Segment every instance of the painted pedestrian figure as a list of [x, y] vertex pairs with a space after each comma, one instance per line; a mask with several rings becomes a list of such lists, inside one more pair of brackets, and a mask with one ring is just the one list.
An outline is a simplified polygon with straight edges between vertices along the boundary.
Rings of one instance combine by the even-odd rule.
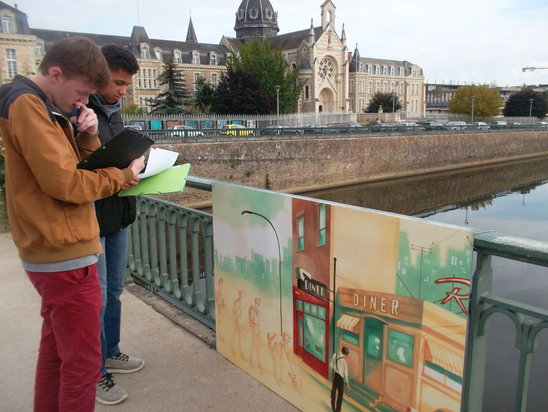
[[350, 392], [350, 389], [348, 375], [348, 367], [346, 359], [350, 352], [350, 351], [347, 347], [343, 346], [340, 352], [335, 353], [332, 358], [331, 367], [333, 370], [333, 381], [331, 393], [331, 406], [333, 411], [340, 412], [341, 410], [345, 386], [346, 386], [347, 392]]

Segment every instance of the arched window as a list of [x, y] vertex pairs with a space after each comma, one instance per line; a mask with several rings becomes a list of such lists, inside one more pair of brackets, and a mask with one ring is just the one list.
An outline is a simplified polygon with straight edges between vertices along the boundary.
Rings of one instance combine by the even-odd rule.
[[182, 63], [182, 55], [180, 51], [179, 50], [175, 50], [174, 53], [174, 62], [177, 63]]
[[141, 58], [146, 59], [150, 59], [149, 47], [145, 45], [141, 47]]
[[10, 16], [6, 16], [6, 15], [1, 17], [2, 25], [2, 32], [7, 33], [11, 33], [13, 32], [12, 21], [12, 17]]

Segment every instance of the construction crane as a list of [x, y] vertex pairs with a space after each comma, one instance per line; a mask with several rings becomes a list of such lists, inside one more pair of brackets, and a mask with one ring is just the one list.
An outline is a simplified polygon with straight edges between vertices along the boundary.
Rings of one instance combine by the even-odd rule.
[[538, 70], [548, 69], [548, 67], [541, 67], [527, 66], [522, 68], [522, 72]]

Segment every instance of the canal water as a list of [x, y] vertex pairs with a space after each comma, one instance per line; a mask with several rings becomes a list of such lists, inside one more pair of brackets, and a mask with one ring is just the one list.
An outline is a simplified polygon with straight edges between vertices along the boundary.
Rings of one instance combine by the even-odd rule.
[[[475, 231], [494, 231], [517, 236], [548, 241], [548, 159], [543, 158], [461, 171], [358, 185], [317, 192], [309, 192], [304, 195], [317, 198], [421, 217], [435, 221], [472, 227]], [[498, 313], [491, 318], [488, 335], [489, 343], [487, 366], [484, 411], [514, 411], [514, 387], [517, 377], [518, 351], [515, 347], [515, 330], [511, 321]], [[548, 309], [548, 268], [520, 263], [500, 258], [493, 258], [493, 294]], [[533, 358], [527, 412], [548, 411], [548, 329], [541, 333], [537, 351]]]

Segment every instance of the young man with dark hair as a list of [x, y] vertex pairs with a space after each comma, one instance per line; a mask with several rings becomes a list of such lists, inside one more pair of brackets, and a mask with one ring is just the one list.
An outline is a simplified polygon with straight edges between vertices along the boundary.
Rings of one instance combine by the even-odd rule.
[[[134, 197], [121, 197], [114, 195], [94, 202], [100, 230], [100, 240], [104, 251], [97, 264], [103, 299], [101, 323], [102, 365], [101, 369], [102, 377], [97, 386], [96, 400], [102, 404], [114, 405], [126, 400], [129, 394], [112, 378], [112, 372], [125, 373], [137, 372], [145, 365], [143, 360], [126, 355], [119, 349], [121, 318], [121, 305], [120, 296], [124, 289], [124, 282], [127, 259], [128, 239], [128, 227], [136, 218], [136, 201]], [[138, 62], [131, 52], [117, 45], [106, 45], [101, 50], [110, 68], [111, 79], [109, 84], [90, 97], [88, 106], [96, 113], [98, 118], [99, 138], [104, 145], [125, 127], [120, 113], [121, 99], [127, 94], [127, 88], [132, 82], [132, 77], [139, 69]]]
[[[144, 165], [144, 157], [137, 158], [125, 169], [110, 168], [88, 171], [77, 168], [77, 163], [100, 145], [97, 133], [97, 116], [85, 106], [89, 96], [109, 83], [109, 70], [101, 51], [89, 40], [77, 36], [58, 41], [50, 47], [39, 67], [39, 72], [31, 79], [17, 75], [11, 83], [0, 87], [0, 133], [5, 143], [6, 192], [8, 215], [12, 235], [28, 277], [40, 295], [43, 321], [35, 384], [34, 411], [93, 411], [95, 404], [95, 388], [100, 376], [101, 355], [100, 346], [100, 328], [101, 292], [95, 264], [101, 251], [98, 227], [92, 201], [112, 195], [131, 182]], [[70, 119], [62, 114], [72, 112], [77, 108], [81, 111]]]
[[340, 412], [342, 407], [342, 402], [343, 400], [345, 385], [348, 391], [350, 391], [348, 372], [348, 367], [346, 359], [350, 352], [349, 347], [343, 346], [340, 352], [335, 353], [332, 358], [330, 367], [333, 369], [333, 381], [331, 393], [331, 402], [332, 410], [336, 412]]

